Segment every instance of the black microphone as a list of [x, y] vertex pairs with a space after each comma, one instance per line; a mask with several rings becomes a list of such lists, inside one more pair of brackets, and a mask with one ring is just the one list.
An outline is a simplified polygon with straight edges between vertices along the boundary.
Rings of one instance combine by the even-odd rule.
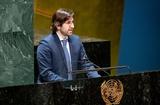
[[[97, 68], [95, 69], [100, 69], [102, 68], [88, 59], [83, 59], [90, 63], [94, 66]], [[110, 74], [104, 70], [103, 71], [104, 73], [109, 76]], [[101, 69], [101, 71], [102, 71], [102, 70]]]
[[84, 59], [81, 61], [73, 61], [71, 62], [83, 63], [84, 62], [89, 64], [86, 66], [93, 66], [97, 67], [97, 68], [85, 70], [82, 69], [80, 70], [69, 71], [68, 73], [77, 74], [85, 73], [89, 71], [102, 71], [108, 75], [109, 75], [108, 71], [107, 73], [106, 70], [117, 69], [128, 68], [130, 67], [125, 65], [119, 66], [107, 67], [103, 67], [103, 68], [95, 64], [88, 59]]

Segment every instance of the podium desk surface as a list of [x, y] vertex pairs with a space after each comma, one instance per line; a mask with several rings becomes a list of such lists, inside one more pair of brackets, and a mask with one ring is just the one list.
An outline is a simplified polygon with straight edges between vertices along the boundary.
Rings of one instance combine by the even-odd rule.
[[6, 87], [0, 88], [0, 105], [105, 105], [105, 103], [102, 97], [101, 92], [101, 86], [104, 81], [107, 81], [112, 79], [121, 81], [123, 85], [123, 89], [124, 89], [122, 98], [120, 102], [120, 105], [160, 105], [160, 97], [159, 99], [160, 93], [160, 71], [156, 72], [153, 72], [134, 74], [120, 76], [106, 77], [88, 79], [84, 79], [71, 81], [59, 82], [51, 83], [37, 84], [18, 86]]

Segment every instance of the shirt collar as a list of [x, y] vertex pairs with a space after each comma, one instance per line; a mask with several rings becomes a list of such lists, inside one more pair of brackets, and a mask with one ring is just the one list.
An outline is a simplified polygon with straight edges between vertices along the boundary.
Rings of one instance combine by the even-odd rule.
[[64, 36], [60, 34], [57, 32], [56, 33], [58, 36], [60, 40], [60, 41], [68, 39], [68, 36]]

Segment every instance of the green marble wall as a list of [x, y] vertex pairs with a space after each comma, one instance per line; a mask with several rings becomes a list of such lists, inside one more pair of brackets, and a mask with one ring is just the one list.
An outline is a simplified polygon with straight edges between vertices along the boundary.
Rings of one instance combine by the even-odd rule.
[[33, 18], [32, 20], [33, 14], [33, 0], [1, 0], [0, 3], [0, 87], [17, 85], [32, 84], [34, 81], [34, 69], [33, 40], [33, 24], [32, 26]]

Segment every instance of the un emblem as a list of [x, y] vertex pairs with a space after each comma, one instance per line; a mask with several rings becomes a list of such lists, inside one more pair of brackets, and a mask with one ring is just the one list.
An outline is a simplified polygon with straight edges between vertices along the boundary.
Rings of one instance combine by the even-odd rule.
[[106, 104], [106, 105], [119, 104], [123, 95], [123, 85], [121, 81], [119, 80], [113, 79], [111, 79], [106, 82], [105, 80], [101, 85], [101, 94], [103, 99]]

